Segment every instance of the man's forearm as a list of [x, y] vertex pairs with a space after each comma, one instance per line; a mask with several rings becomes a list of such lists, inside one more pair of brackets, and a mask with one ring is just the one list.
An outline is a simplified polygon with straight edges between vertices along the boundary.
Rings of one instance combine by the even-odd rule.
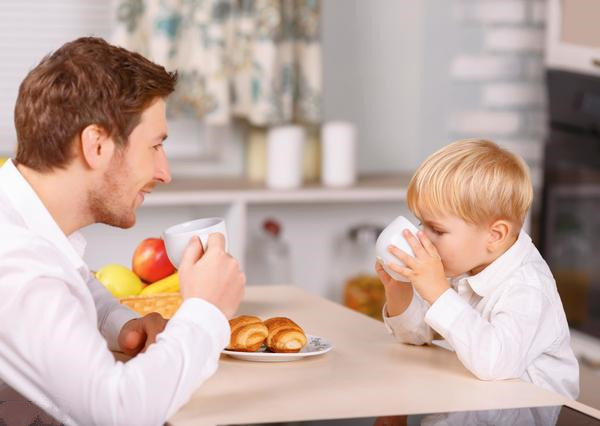
[[93, 298], [97, 313], [98, 320], [97, 325], [99, 330], [107, 342], [108, 346], [111, 350], [119, 350], [118, 339], [119, 332], [125, 323], [135, 318], [139, 318], [139, 315], [124, 305], [120, 304], [116, 298], [97, 280], [91, 276], [87, 283], [88, 287]]

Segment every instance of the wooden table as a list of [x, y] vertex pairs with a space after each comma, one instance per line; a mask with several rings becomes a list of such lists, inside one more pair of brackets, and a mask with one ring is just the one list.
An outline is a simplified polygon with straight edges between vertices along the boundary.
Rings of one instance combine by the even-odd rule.
[[528, 383], [515, 380], [488, 382], [478, 380], [459, 362], [455, 354], [440, 348], [425, 346], [419, 347], [396, 343], [386, 330], [382, 323], [292, 286], [249, 286], [239, 313], [256, 315], [264, 319], [273, 316], [287, 316], [301, 325], [308, 334], [325, 337], [334, 344], [333, 350], [319, 357], [281, 363], [246, 362], [223, 356], [218, 370], [169, 421], [173, 426], [292, 421], [315, 419], [360, 417], [559, 405], [568, 405], [600, 419], [599, 411]]

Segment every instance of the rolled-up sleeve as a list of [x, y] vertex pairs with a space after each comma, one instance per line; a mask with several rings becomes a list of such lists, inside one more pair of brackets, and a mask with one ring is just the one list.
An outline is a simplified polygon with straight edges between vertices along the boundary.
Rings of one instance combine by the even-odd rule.
[[19, 291], [10, 299], [0, 303], [0, 324], [11, 325], [3, 327], [0, 345], [0, 369], [3, 379], [12, 387], [36, 402], [47, 413], [66, 424], [106, 424], [133, 425], [162, 424], [188, 400], [194, 390], [217, 370], [220, 353], [228, 341], [230, 330], [228, 320], [215, 306], [201, 299], [189, 299], [184, 302], [154, 343], [144, 352], [124, 363], [115, 360], [97, 326], [94, 317], [89, 315], [67, 284], [57, 277], [39, 277], [28, 282], [21, 282]]
[[503, 296], [502, 302], [495, 305], [489, 320], [484, 319], [480, 313], [453, 290], [449, 289], [432, 304], [425, 317], [425, 321], [436, 331], [443, 336], [454, 349], [462, 363], [479, 378], [485, 380], [494, 380], [518, 378], [523, 375], [527, 367], [539, 354], [532, 350], [532, 345], [544, 319], [544, 313], [549, 307], [549, 302], [542, 292], [532, 286], [521, 285], [508, 291]]
[[120, 331], [125, 323], [135, 318], [139, 318], [141, 316], [118, 301], [97, 279], [90, 277], [87, 282], [95, 304], [98, 317], [98, 328], [108, 344], [109, 349], [114, 350], [120, 350], [118, 343], [118, 338]]
[[383, 317], [386, 328], [394, 337], [398, 342], [419, 345], [431, 343], [433, 336], [433, 332], [430, 326], [424, 322], [424, 318], [426, 313], [429, 308], [429, 304], [414, 290], [411, 302], [405, 311], [400, 315], [389, 317], [387, 313], [387, 303], [383, 308]]

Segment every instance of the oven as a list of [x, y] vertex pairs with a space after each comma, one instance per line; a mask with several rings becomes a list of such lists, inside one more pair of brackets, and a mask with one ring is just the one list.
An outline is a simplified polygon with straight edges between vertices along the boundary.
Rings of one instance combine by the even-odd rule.
[[600, 15], [600, 2], [581, 0], [548, 0], [547, 9], [545, 62], [546, 66], [546, 85], [548, 97], [548, 131], [545, 146], [543, 190], [539, 239], [538, 244], [554, 275], [570, 326], [600, 338], [600, 27], [597, 23]]
[[570, 71], [549, 69], [547, 73], [547, 82], [549, 106], [549, 131], [545, 149], [541, 241], [540, 248], [554, 275], [569, 323], [573, 327], [600, 338], [600, 76], [581, 74]]

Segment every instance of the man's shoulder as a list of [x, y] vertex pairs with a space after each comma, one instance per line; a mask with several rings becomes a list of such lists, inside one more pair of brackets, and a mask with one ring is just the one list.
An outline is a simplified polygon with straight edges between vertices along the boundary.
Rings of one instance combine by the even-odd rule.
[[19, 214], [14, 208], [10, 200], [0, 186], [0, 227], [6, 223], [19, 225], [23, 225], [23, 219]]
[[47, 240], [42, 236], [23, 226], [0, 219], [0, 234], [2, 237], [0, 240], [0, 278], [10, 272], [13, 272], [18, 270], [31, 271], [38, 269], [46, 270], [47, 272], [58, 271], [59, 258], [56, 248]]
[[0, 231], [3, 237], [0, 241], [0, 251], [10, 251], [17, 248], [38, 246], [46, 244], [46, 245], [50, 244], [43, 237], [22, 224], [17, 223], [7, 220], [0, 216]]

